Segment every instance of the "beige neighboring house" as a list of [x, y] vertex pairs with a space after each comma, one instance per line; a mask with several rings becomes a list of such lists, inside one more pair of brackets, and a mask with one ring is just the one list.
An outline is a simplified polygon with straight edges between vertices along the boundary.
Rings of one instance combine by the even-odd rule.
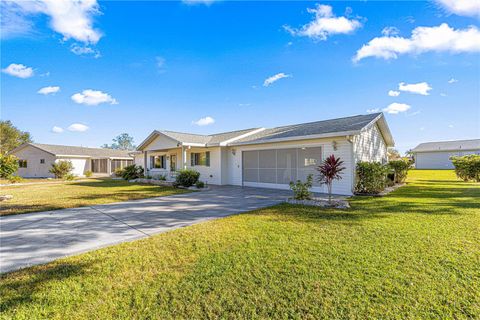
[[[377, 113], [271, 128], [254, 128], [208, 135], [185, 133], [162, 130], [155, 130], [140, 144], [135, 155], [135, 163], [144, 167], [146, 175], [153, 176], [165, 175], [168, 179], [173, 179], [177, 170], [184, 168], [191, 168], [201, 173], [200, 180], [217, 185], [229, 185], [284, 189], [288, 189], [290, 181], [305, 180], [309, 174], [317, 175], [316, 168], [322, 160], [332, 154], [344, 161], [345, 170], [341, 181], [334, 181], [333, 192], [337, 194], [350, 195], [354, 192], [355, 170], [357, 161], [387, 161], [387, 148], [395, 145], [383, 113]], [[312, 190], [316, 192], [325, 192], [326, 188], [315, 179]]]
[[92, 148], [72, 146], [57, 145], [33, 143], [26, 143], [9, 152], [18, 158], [19, 164], [18, 175], [25, 178], [41, 178], [55, 177], [48, 171], [52, 168], [52, 164], [64, 160], [68, 160], [72, 162], [74, 168], [72, 174], [81, 177], [85, 176], [85, 172], [90, 171], [95, 175], [102, 176], [109, 176], [113, 174], [116, 168], [122, 168], [133, 163], [133, 157], [129, 155], [129, 151], [100, 148]]
[[415, 161], [415, 167], [418, 169], [455, 169], [449, 157], [456, 156], [462, 156], [472, 154], [480, 154], [480, 139], [472, 139], [470, 140], [442, 141], [421, 143], [412, 150]]

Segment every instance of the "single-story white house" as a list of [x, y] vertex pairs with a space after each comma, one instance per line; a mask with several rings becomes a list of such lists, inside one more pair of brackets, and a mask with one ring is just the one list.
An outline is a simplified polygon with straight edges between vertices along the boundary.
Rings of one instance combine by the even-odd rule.
[[[139, 146], [135, 155], [135, 163], [145, 168], [145, 174], [150, 176], [163, 175], [172, 180], [176, 170], [183, 168], [191, 168], [201, 173], [200, 180], [217, 185], [230, 185], [288, 189], [290, 181], [305, 180], [309, 173], [317, 175], [316, 168], [324, 158], [332, 154], [344, 161], [345, 168], [342, 180], [334, 182], [333, 192], [337, 194], [350, 195], [354, 192], [355, 168], [357, 161], [387, 161], [387, 148], [395, 145], [383, 113], [371, 114], [271, 128], [255, 128], [209, 135], [205, 135], [159, 130], [153, 131]], [[326, 188], [314, 180], [313, 192], [326, 192]]]
[[134, 158], [129, 155], [129, 151], [100, 148], [92, 148], [72, 146], [56, 145], [33, 143], [26, 143], [9, 152], [18, 158], [19, 164], [18, 175], [25, 178], [47, 178], [55, 176], [48, 171], [52, 168], [52, 164], [64, 160], [68, 160], [72, 162], [73, 166], [72, 174], [81, 177], [85, 175], [85, 172], [90, 171], [95, 175], [104, 176], [108, 176], [113, 174], [116, 168], [122, 168], [133, 163]]
[[415, 163], [415, 167], [418, 169], [455, 169], [449, 157], [456, 156], [462, 156], [472, 154], [480, 154], [480, 139], [473, 139], [471, 140], [441, 141], [422, 143], [415, 147], [412, 151], [414, 155]]

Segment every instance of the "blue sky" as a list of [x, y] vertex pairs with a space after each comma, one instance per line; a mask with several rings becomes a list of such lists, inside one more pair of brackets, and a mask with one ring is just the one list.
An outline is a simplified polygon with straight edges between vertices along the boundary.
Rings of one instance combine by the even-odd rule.
[[252, 127], [269, 127], [366, 113], [384, 110], [399, 150], [403, 152], [422, 141], [480, 138], [480, 5], [475, 1], [463, 0], [366, 2], [239, 2], [221, 1], [197, 2], [149, 1], [145, 2], [107, 1], [62, 2], [55, 4], [39, 1], [2, 3], [1, 74], [1, 118], [31, 132], [36, 142], [91, 146], [100, 146], [122, 132], [129, 132], [139, 144], [154, 128], [199, 133], [212, 133]]

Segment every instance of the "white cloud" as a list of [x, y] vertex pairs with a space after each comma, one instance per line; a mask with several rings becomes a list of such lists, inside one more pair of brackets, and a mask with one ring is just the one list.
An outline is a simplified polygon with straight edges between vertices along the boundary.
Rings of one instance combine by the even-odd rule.
[[205, 117], [200, 119], [196, 121], [194, 121], [191, 123], [199, 126], [203, 126], [210, 125], [214, 123], [215, 123], [215, 121], [212, 117], [208, 116]]
[[92, 105], [98, 105], [104, 103], [114, 104], [118, 104], [118, 102], [113, 97], [108, 94], [101, 91], [88, 89], [86, 90], [85, 90], [81, 93], [77, 93], [71, 96], [71, 99], [75, 102], [79, 104]]
[[278, 73], [266, 79], [263, 84], [264, 87], [268, 87], [269, 86], [275, 82], [283, 78], [288, 78], [292, 76], [284, 73]]
[[397, 36], [387, 36], [377, 37], [371, 40], [359, 49], [353, 59], [354, 63], [368, 57], [374, 57], [386, 59], [395, 59], [402, 54], [419, 54], [427, 52], [446, 52], [455, 53], [480, 52], [480, 30], [475, 26], [471, 26], [465, 29], [453, 29], [448, 24], [444, 23], [436, 27], [418, 27], [413, 30], [410, 38], [406, 38]]
[[2, 39], [6, 39], [19, 36], [24, 36], [28, 35], [32, 33], [33, 26], [32, 22], [27, 19], [22, 12], [21, 8], [17, 5], [6, 1], [0, 1], [0, 29], [1, 27], [0, 38]]
[[388, 95], [394, 97], [396, 97], [400, 95], [400, 92], [395, 90], [389, 90]]
[[53, 126], [51, 130], [53, 133], [61, 133], [65, 130], [62, 128], [57, 126]]
[[429, 95], [429, 91], [433, 89], [432, 88], [427, 82], [423, 82], [414, 84], [407, 84], [403, 82], [402, 81], [399, 85], [398, 89], [401, 91], [413, 93], [423, 95]]
[[54, 94], [61, 90], [59, 86], [46, 86], [48, 87], [44, 87], [38, 90], [37, 93], [45, 95], [52, 94]]
[[447, 82], [450, 84], [459, 82], [458, 81], [458, 80], [454, 78], [452, 78]]
[[16, 64], [12, 63], [6, 68], [2, 69], [2, 73], [3, 72], [12, 76], [18, 77], [21, 78], [27, 78], [32, 77], [34, 73], [33, 69], [22, 64]]
[[402, 103], [392, 103], [382, 110], [383, 111], [390, 114], [397, 114], [408, 110], [412, 107], [410, 105]]
[[382, 31], [382, 35], [387, 36], [395, 36], [399, 34], [399, 29], [395, 27], [391, 26], [387, 27], [385, 27]]
[[182, 0], [183, 3], [189, 5], [201, 5], [199, 4], [208, 5], [206, 6], [210, 5], [216, 1], [219, 1], [217, 0]]
[[[64, 40], [73, 39], [80, 42], [94, 44], [98, 42], [102, 35], [101, 32], [93, 27], [94, 20], [94, 16], [101, 14], [96, 0], [77, 0], [73, 1], [67, 0], [36, 0], [32, 1], [16, 0], [12, 0], [7, 2], [2, 8], [7, 15], [13, 12], [25, 20], [31, 15], [44, 14], [50, 17], [50, 25], [53, 30], [63, 35]], [[18, 18], [16, 21], [20, 21]]]
[[315, 16], [314, 20], [298, 29], [287, 26], [283, 26], [287, 31], [293, 35], [298, 36], [304, 36], [319, 40], [326, 40], [330, 35], [339, 34], [349, 34], [362, 26], [360, 21], [343, 16], [337, 17], [333, 14], [331, 6], [318, 4], [315, 8], [309, 8], [307, 12], [314, 14]]
[[76, 43], [75, 43], [71, 45], [70, 50], [73, 53], [77, 55], [91, 55], [95, 58], [97, 58], [101, 57], [101, 55], [99, 51], [88, 46], [81, 46]]
[[454, 128], [454, 125], [451, 124], [447, 126], [450, 128]]
[[480, 1], [476, 0], [436, 0], [436, 2], [442, 6], [446, 10], [450, 13], [462, 16], [480, 17]]
[[440, 96], [445, 97], [448, 95], [445, 93], [440, 93]]
[[83, 124], [79, 123], [73, 123], [67, 128], [69, 131], [78, 132], [84, 132], [88, 130], [89, 128], [89, 127]]

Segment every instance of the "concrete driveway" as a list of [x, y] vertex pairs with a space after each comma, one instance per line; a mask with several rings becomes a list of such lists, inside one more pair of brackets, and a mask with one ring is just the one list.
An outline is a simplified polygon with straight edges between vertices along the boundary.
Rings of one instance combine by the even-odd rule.
[[0, 272], [6, 272], [32, 265], [41, 264], [63, 257], [115, 244], [140, 238], [205, 221], [273, 205], [283, 201], [291, 192], [287, 191], [227, 186], [222, 186], [206, 191], [102, 205], [0, 217]]

